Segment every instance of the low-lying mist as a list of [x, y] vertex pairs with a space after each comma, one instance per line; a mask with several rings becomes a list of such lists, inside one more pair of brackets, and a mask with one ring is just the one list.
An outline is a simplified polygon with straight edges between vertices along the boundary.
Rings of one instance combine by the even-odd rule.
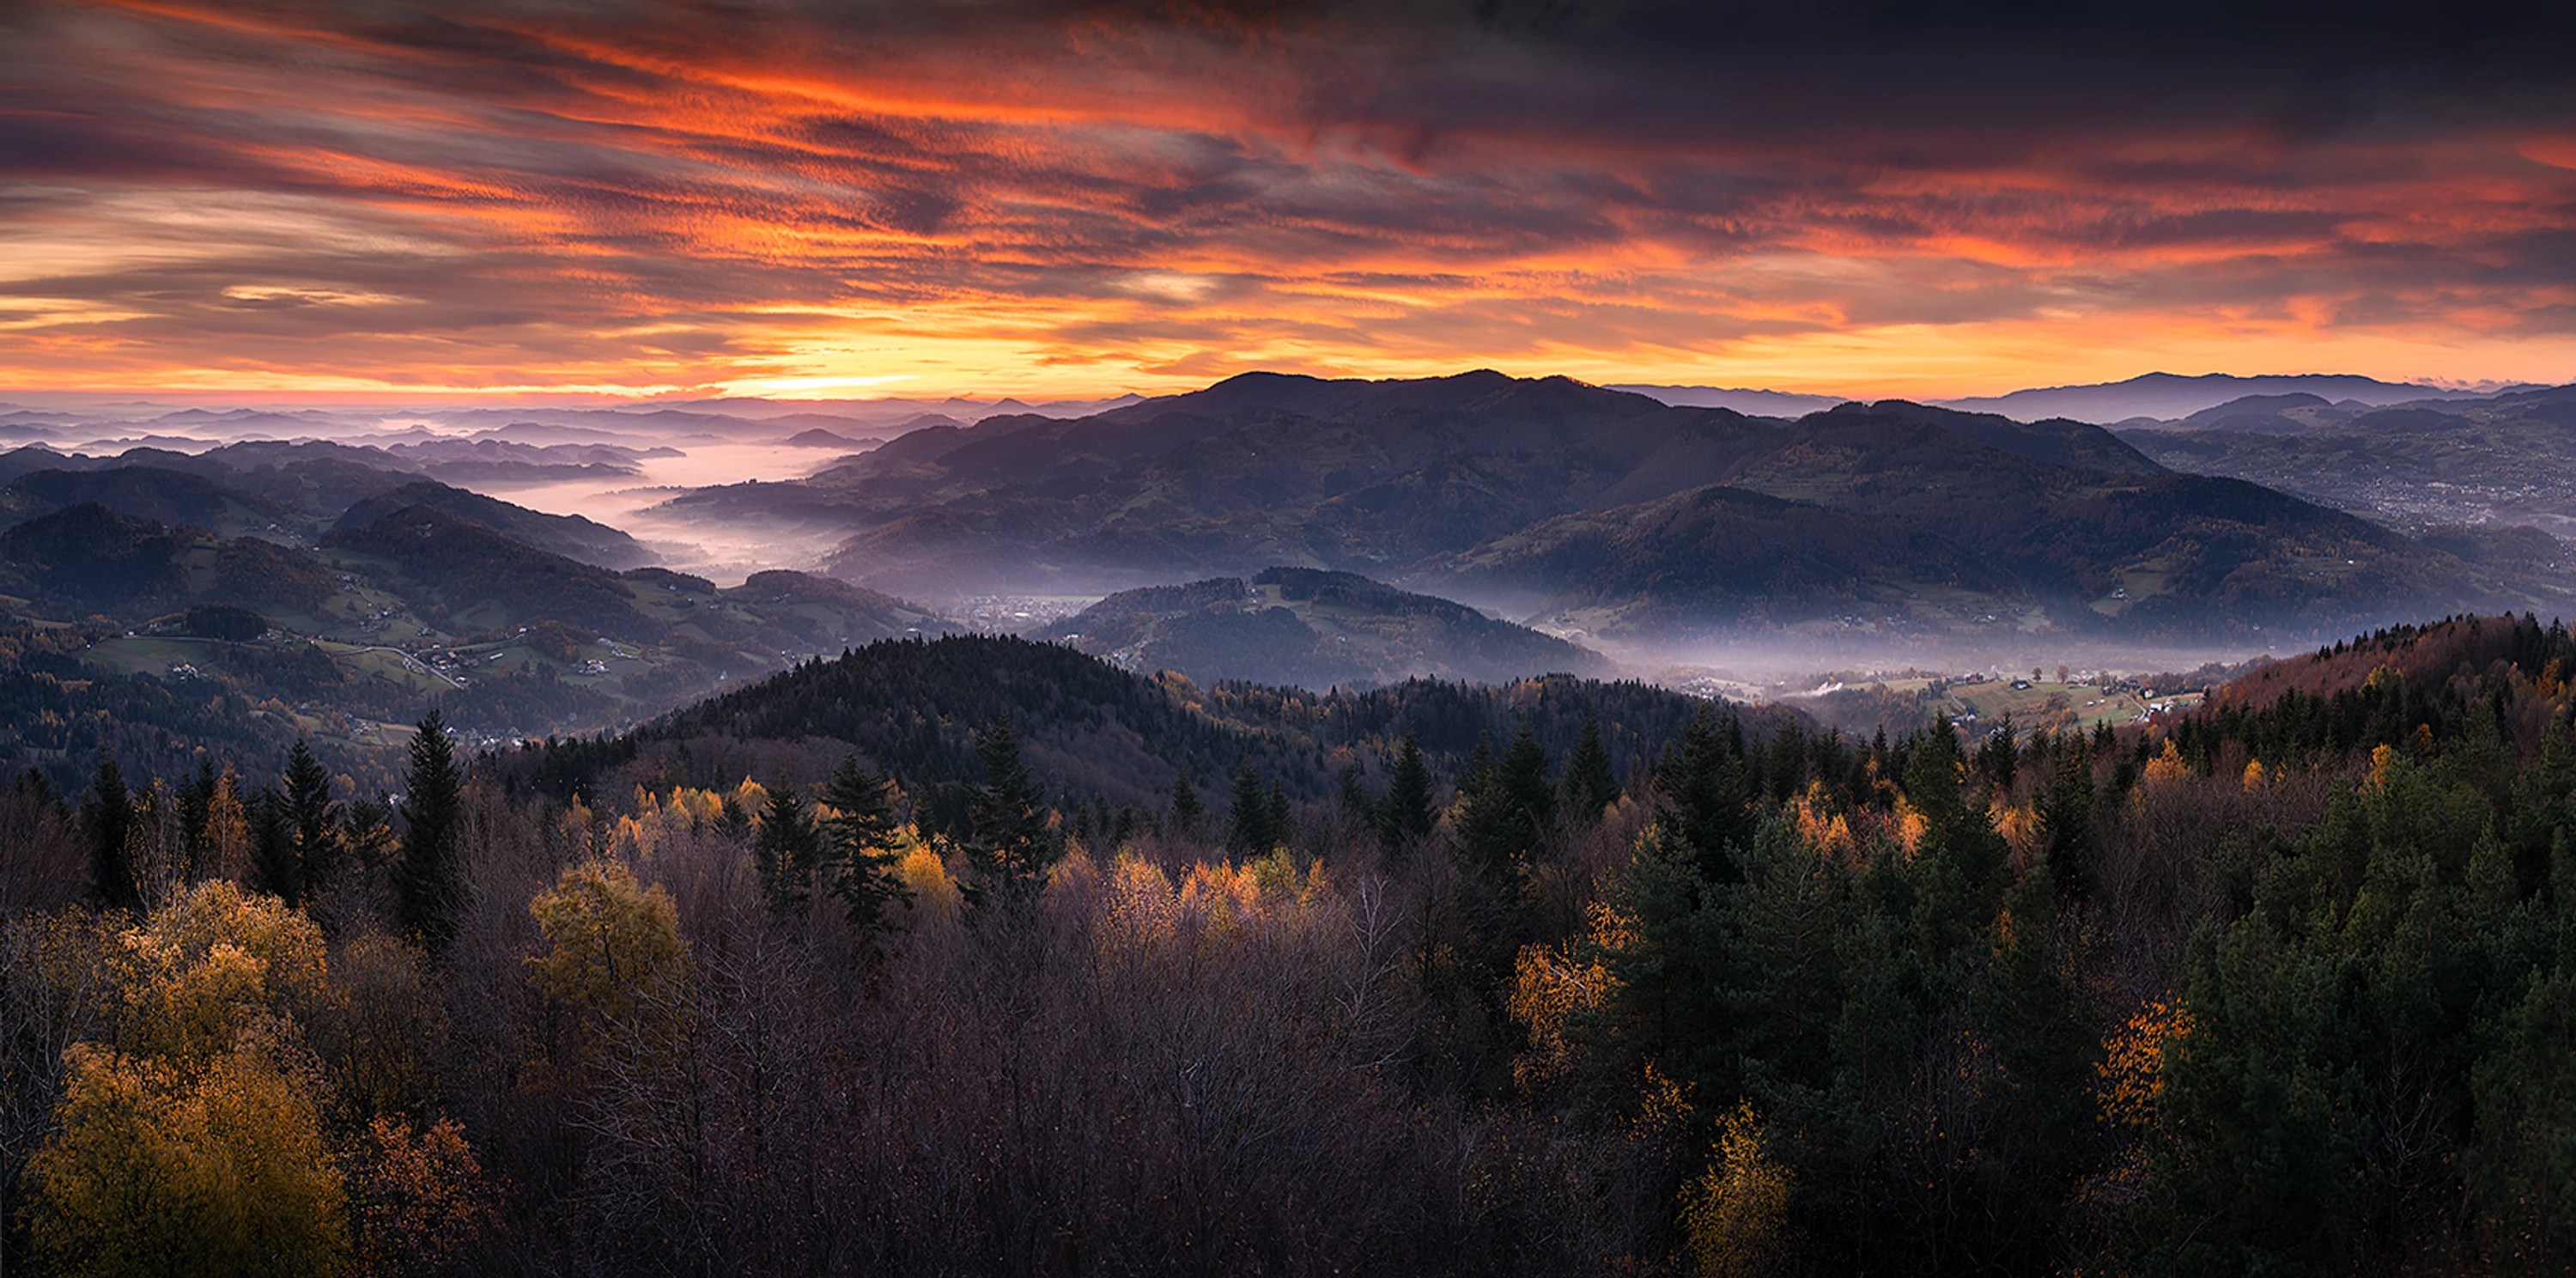
[[819, 533], [763, 524], [731, 523], [674, 516], [658, 508], [686, 489], [726, 484], [801, 479], [837, 459], [838, 454], [812, 448], [694, 441], [673, 445], [685, 449], [683, 457], [649, 457], [640, 462], [641, 473], [516, 487], [485, 485], [495, 496], [551, 514], [580, 515], [626, 531], [663, 558], [663, 566], [708, 578], [721, 586], [737, 585], [751, 573], [768, 569], [807, 569], [847, 533]]

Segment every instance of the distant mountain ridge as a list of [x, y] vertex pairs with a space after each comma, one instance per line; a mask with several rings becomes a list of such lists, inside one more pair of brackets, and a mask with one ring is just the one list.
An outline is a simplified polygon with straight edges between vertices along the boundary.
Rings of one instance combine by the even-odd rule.
[[2137, 419], [2176, 419], [2249, 395], [2313, 394], [2329, 401], [2355, 400], [2374, 406], [2422, 400], [2486, 398], [2501, 392], [2465, 390], [2407, 383], [2389, 383], [2365, 376], [2321, 374], [2246, 376], [2219, 374], [2187, 376], [2156, 372], [2114, 383], [2025, 389], [2003, 395], [1937, 400], [1933, 403], [1963, 411], [1999, 413], [2012, 418], [2065, 417], [2109, 426]]
[[[2142, 420], [2175, 420], [2247, 396], [2311, 394], [2330, 402], [2355, 401], [2374, 407], [2414, 401], [2483, 399], [2532, 388], [2518, 385], [2476, 390], [2390, 382], [2357, 375], [2315, 374], [2246, 376], [2215, 374], [2189, 376], [2155, 372], [2113, 383], [2026, 388], [1999, 395], [1925, 399], [1924, 404], [1969, 412], [1998, 414], [2019, 421], [2063, 418], [2108, 426]], [[1646, 394], [1670, 405], [1723, 407], [1748, 414], [1793, 417], [1833, 408], [1858, 397], [1688, 385], [1617, 385], [1610, 389]]]
[[[1243, 576], [1280, 564], [1361, 574], [1597, 635], [1700, 634], [1733, 625], [1845, 628], [1919, 636], [1994, 626], [2175, 636], [2205, 628], [2324, 627], [2412, 612], [2545, 604], [2567, 590], [2515, 561], [2475, 561], [2257, 486], [2171, 471], [2107, 429], [2063, 418], [2032, 422], [1899, 401], [1845, 404], [1789, 422], [1659, 400], [1562, 378], [1519, 379], [1484, 370], [1444, 378], [1369, 382], [1257, 373], [1085, 418], [1006, 417], [915, 431], [803, 482], [697, 492], [670, 509], [718, 519], [780, 517], [853, 530], [826, 562], [834, 573], [909, 597], [1074, 592]], [[1780, 553], [1763, 573], [1694, 570], [1681, 545], [1706, 558]], [[1864, 525], [1892, 551], [1879, 560], [1842, 533]], [[1794, 506], [1755, 510], [1753, 493]], [[1561, 566], [1593, 563], [1579, 582]]]

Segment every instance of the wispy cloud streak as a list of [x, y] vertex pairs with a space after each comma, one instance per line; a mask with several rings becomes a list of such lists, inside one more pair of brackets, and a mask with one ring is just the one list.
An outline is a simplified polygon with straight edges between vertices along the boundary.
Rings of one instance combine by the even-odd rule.
[[1710, 380], [1937, 393], [2145, 371], [2344, 369], [2396, 376], [2576, 378], [2576, 95], [2559, 70], [2563, 29], [2370, 26], [2367, 13], [2304, 31], [2297, 8], [2235, 17], [2159, 7], [2048, 28], [1740, 7], [1400, 7], [595, 5], [267, 6], [173, 1], [26, 8], [0, 44], [0, 382], [25, 386], [721, 385], [780, 378], [896, 377], [935, 390], [1148, 391], [1255, 366], [1385, 375], [1485, 365], [1623, 380]]

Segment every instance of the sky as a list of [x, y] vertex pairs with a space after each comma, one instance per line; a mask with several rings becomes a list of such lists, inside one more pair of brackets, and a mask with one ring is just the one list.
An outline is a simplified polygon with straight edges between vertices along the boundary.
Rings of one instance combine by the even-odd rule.
[[0, 400], [13, 390], [329, 397], [1101, 395], [1174, 392], [1253, 368], [1371, 378], [1492, 369], [1595, 380], [1937, 397], [2170, 373], [2359, 373], [2391, 380], [2576, 382], [2576, 21], [2470, 5], [1896, 2], [1026, 3], [234, 2], [0, 0]]

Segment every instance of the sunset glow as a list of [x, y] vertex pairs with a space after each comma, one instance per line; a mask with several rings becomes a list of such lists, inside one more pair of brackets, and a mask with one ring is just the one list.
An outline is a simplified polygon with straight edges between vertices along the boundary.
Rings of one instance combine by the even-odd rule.
[[[1101, 395], [1178, 390], [1248, 369], [1407, 377], [1488, 365], [1512, 373], [1936, 397], [2174, 372], [2354, 372], [2395, 379], [2564, 381], [2576, 375], [2576, 148], [2560, 86], [2478, 95], [2398, 83], [2372, 112], [2339, 111], [2334, 82], [2226, 49], [2176, 83], [2176, 64], [2112, 47], [1877, 44], [1842, 57], [1721, 35], [1658, 51], [1615, 34], [1323, 15], [1238, 23], [1216, 11], [999, 9], [952, 21], [896, 5], [830, 21], [766, 9], [717, 23], [648, 4], [584, 12], [480, 4], [350, 20], [338, 5], [40, 4], [15, 19], [0, 110], [0, 390], [423, 393]], [[2174, 106], [2126, 111], [2153, 82]]]

